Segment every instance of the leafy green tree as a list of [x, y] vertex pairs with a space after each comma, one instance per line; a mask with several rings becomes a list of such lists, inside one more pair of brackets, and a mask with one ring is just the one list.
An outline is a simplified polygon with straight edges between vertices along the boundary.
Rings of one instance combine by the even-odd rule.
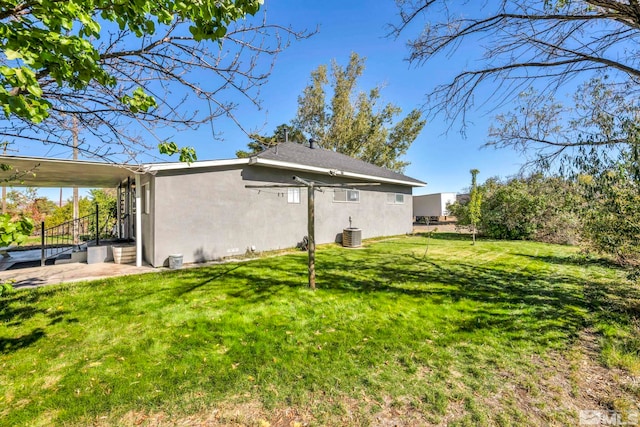
[[13, 244], [21, 244], [29, 237], [34, 227], [34, 222], [29, 218], [22, 216], [15, 220], [12, 219], [11, 215], [7, 214], [2, 214], [0, 217], [0, 246], [9, 246]]
[[640, 182], [635, 174], [637, 170], [637, 164], [628, 157], [605, 170], [601, 170], [589, 175], [582, 175], [580, 178], [586, 201], [582, 214], [584, 226], [583, 230], [585, 243], [592, 249], [613, 256], [616, 261], [623, 265], [640, 266]]
[[[582, 230], [581, 210], [585, 204], [581, 189], [575, 181], [558, 177], [547, 177], [538, 173], [527, 177], [517, 177], [503, 181], [497, 178], [490, 178], [478, 187], [478, 193], [482, 194], [481, 212], [477, 227], [479, 232], [485, 236], [498, 239], [525, 240], [533, 240], [551, 243], [574, 244], [580, 241]], [[469, 201], [462, 203], [455, 203], [449, 207], [450, 212], [455, 215], [460, 225], [471, 225]]]
[[521, 94], [521, 103], [516, 114], [512, 113], [499, 116], [496, 125], [491, 128], [492, 143], [498, 146], [518, 147], [529, 151], [535, 148], [533, 162], [543, 170], [556, 170], [572, 178], [577, 178], [585, 200], [584, 207], [578, 214], [583, 225], [582, 235], [584, 244], [593, 249], [611, 255], [621, 263], [630, 264], [637, 254], [640, 243], [640, 235], [635, 231], [634, 224], [638, 220], [636, 213], [640, 208], [638, 204], [640, 188], [640, 124], [637, 119], [640, 115], [640, 107], [630, 94], [633, 90], [627, 87], [627, 92], [610, 83], [605, 75], [582, 83], [574, 98], [572, 105], [566, 105], [551, 97], [541, 103], [539, 94], [532, 92]]
[[[291, 142], [299, 143], [303, 143], [305, 140], [303, 133], [289, 124], [282, 124], [276, 127], [276, 128], [271, 136], [264, 136], [257, 134], [250, 134], [249, 136], [251, 140], [248, 144], [248, 151], [240, 150], [235, 153], [238, 158], [246, 158], [259, 153], [268, 147], [287, 140]], [[285, 131], [287, 136], [285, 137]]]
[[[59, 225], [69, 221], [73, 220], [73, 202], [70, 198], [63, 206], [57, 208], [45, 221], [45, 227], [47, 228]], [[79, 211], [79, 217], [84, 217], [95, 213], [95, 206], [89, 198], [85, 197], [79, 197], [78, 201]]]
[[[11, 214], [0, 214], [0, 247], [7, 247], [16, 244], [18, 245], [25, 242], [33, 230], [34, 226], [34, 222], [29, 217], [21, 216], [17, 219], [12, 219]], [[12, 284], [14, 280], [10, 279], [7, 281], [0, 281], [0, 296], [13, 290]]]
[[34, 211], [38, 213], [38, 216], [33, 216], [34, 220], [38, 221], [39, 220], [41, 221], [49, 215], [50, 215], [59, 207], [56, 203], [46, 197], [40, 197], [35, 200], [33, 205], [34, 207]]
[[484, 185], [481, 228], [483, 233], [492, 238], [534, 240], [555, 243], [576, 243], [578, 239], [580, 223], [576, 212], [581, 205], [578, 190], [573, 182], [558, 178], [548, 178], [540, 174], [536, 174], [526, 178], [514, 178], [505, 182], [491, 181]]
[[189, 1], [164, 0], [114, 1], [104, 0], [28, 1], [12, 0], [0, 4], [0, 46], [4, 54], [0, 61], [0, 100], [3, 106], [4, 120], [0, 125], [0, 133], [21, 143], [41, 143], [70, 146], [71, 119], [75, 118], [80, 128], [92, 134], [91, 140], [82, 141], [77, 148], [86, 155], [125, 160], [153, 147], [143, 142], [140, 132], [151, 131], [164, 154], [178, 153], [183, 160], [193, 160], [194, 151], [188, 147], [180, 147], [154, 133], [155, 128], [169, 127], [175, 129], [192, 128], [222, 116], [231, 116], [235, 105], [221, 98], [226, 89], [237, 90], [254, 103], [258, 103], [257, 90], [266, 81], [270, 67], [257, 59], [264, 56], [273, 59], [287, 44], [290, 39], [305, 36], [290, 29], [261, 20], [244, 19], [259, 12], [263, 0], [217, 0]]
[[[544, 171], [558, 172], [570, 178], [580, 177], [586, 207], [578, 212], [586, 244], [626, 262], [640, 245], [640, 238], [631, 225], [636, 221], [633, 209], [638, 209], [636, 193], [640, 180], [640, 109], [637, 102], [640, 88], [637, 83], [640, 76], [637, 39], [640, 34], [640, 5], [637, 1], [563, 0], [513, 0], [501, 2], [487, 2], [460, 15], [455, 5], [444, 0], [399, 2], [401, 20], [395, 32], [398, 36], [426, 16], [430, 18], [424, 30], [410, 42], [411, 60], [420, 63], [434, 61], [442, 53], [472, 45], [481, 56], [475, 68], [460, 71], [451, 81], [434, 89], [430, 95], [430, 108], [433, 113], [443, 112], [448, 119], [461, 119], [472, 108], [479, 92], [489, 82], [500, 82], [491, 86], [489, 96], [482, 96], [482, 107], [496, 107], [516, 100], [517, 106], [498, 116], [490, 132], [489, 146], [513, 148], [522, 151], [532, 163]], [[554, 95], [576, 76], [585, 82], [576, 91], [573, 106], [558, 100]], [[431, 13], [443, 7], [448, 9], [446, 14]]]
[[41, 222], [48, 215], [52, 214], [58, 206], [46, 197], [39, 197], [37, 193], [37, 189], [32, 187], [27, 187], [22, 190], [12, 189], [8, 191], [6, 201], [7, 213], [11, 214], [13, 218], [20, 216], [25, 216], [30, 218], [37, 223]]
[[[298, 98], [298, 111], [293, 123], [294, 127], [316, 141], [324, 148], [345, 154], [391, 170], [402, 171], [408, 162], [400, 160], [417, 137], [426, 123], [420, 111], [414, 110], [394, 125], [394, 120], [401, 112], [400, 108], [390, 103], [379, 107], [381, 95], [381, 87], [376, 87], [367, 92], [357, 92], [357, 81], [364, 71], [365, 59], [360, 57], [353, 52], [345, 69], [333, 60], [329, 79], [327, 65], [321, 65], [311, 73], [311, 82]], [[325, 88], [329, 83], [332, 89], [331, 97], [328, 102]]]
[[[637, 193], [640, 181], [640, 108], [637, 101], [640, 89], [637, 83], [640, 76], [638, 37], [640, 33], [640, 3], [636, 1], [606, 0], [514, 0], [499, 2], [487, 2], [466, 14], [458, 14], [453, 4], [444, 0], [399, 2], [401, 21], [394, 32], [398, 35], [426, 15], [430, 17], [425, 30], [410, 43], [412, 62], [434, 61], [439, 54], [471, 45], [477, 48], [479, 39], [484, 40], [478, 54], [484, 54], [474, 69], [462, 70], [448, 83], [434, 89], [430, 95], [430, 109], [435, 113], [442, 111], [448, 119], [463, 118], [473, 106], [479, 90], [488, 82], [500, 82], [490, 88], [489, 96], [482, 96], [482, 106], [500, 106], [515, 100], [519, 105], [498, 117], [490, 132], [489, 145], [519, 149], [541, 170], [557, 172], [571, 178], [580, 177], [586, 207], [578, 212], [586, 244], [600, 251], [608, 253], [624, 263], [635, 257], [640, 238], [631, 224], [637, 223]], [[575, 91], [574, 106], [561, 102], [554, 96], [576, 77], [585, 82]], [[428, 13], [441, 7], [447, 8], [447, 14]], [[531, 90], [532, 85], [541, 91]]]
[[[93, 224], [96, 205], [98, 205], [98, 225], [102, 234], [109, 234], [111, 231], [116, 221], [117, 198], [115, 189], [91, 189], [89, 192], [89, 197], [80, 197], [78, 202], [79, 206], [79, 218], [90, 216], [90, 224]], [[73, 203], [70, 198], [63, 206], [56, 209], [53, 214], [46, 218], [45, 225], [47, 228], [59, 225], [73, 220]], [[91, 225], [90, 233], [94, 233], [93, 225]]]
[[29, 205], [33, 203], [37, 197], [37, 189], [33, 187], [27, 187], [22, 190], [18, 190], [12, 187], [7, 193], [6, 198], [7, 209], [9, 213], [18, 214], [23, 213], [27, 209]]
[[99, 227], [102, 232], [111, 232], [116, 221], [117, 203], [117, 195], [115, 189], [92, 189], [89, 191], [90, 199], [94, 205], [98, 205], [99, 219]]
[[470, 226], [469, 210], [469, 206], [468, 199], [464, 201], [456, 201], [448, 205], [447, 209], [450, 215], [456, 218], [456, 224], [459, 226]]

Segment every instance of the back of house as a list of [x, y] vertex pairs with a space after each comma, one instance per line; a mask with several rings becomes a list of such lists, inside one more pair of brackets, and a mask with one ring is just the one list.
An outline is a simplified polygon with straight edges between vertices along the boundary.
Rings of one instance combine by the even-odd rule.
[[147, 173], [141, 177], [143, 254], [146, 261], [155, 266], [167, 265], [169, 254], [181, 253], [186, 263], [207, 261], [235, 255], [295, 247], [308, 234], [308, 188], [294, 180], [294, 175], [314, 185], [316, 243], [339, 242], [344, 228], [352, 226], [362, 229], [362, 238], [404, 234], [412, 231], [412, 187], [426, 185], [420, 181], [326, 149], [294, 143], [281, 143], [247, 159], [237, 159], [189, 163], [147, 164]]

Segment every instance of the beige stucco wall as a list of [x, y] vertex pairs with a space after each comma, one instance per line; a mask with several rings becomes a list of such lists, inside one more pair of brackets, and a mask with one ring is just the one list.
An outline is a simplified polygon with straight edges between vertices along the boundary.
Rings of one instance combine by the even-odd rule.
[[[143, 175], [140, 179], [141, 189], [136, 191], [140, 191], [141, 199], [147, 198], [149, 205], [146, 211], [141, 211], [141, 217], [142, 233], [143, 237], [142, 242], [142, 251], [144, 262], [152, 263], [154, 255], [154, 214], [155, 210], [153, 194], [154, 194], [154, 177], [151, 175]], [[148, 196], [144, 193], [147, 191], [149, 192]]]
[[[307, 189], [301, 189], [299, 204], [288, 204], [287, 188], [247, 189], [245, 185], [264, 185], [272, 183], [293, 184], [292, 171], [245, 165], [240, 167], [198, 169], [175, 172], [160, 172], [149, 179], [151, 194], [151, 215], [143, 215], [144, 245], [145, 259], [155, 266], [166, 265], [169, 254], [182, 253], [185, 263], [198, 262], [246, 253], [251, 248], [262, 251], [294, 247], [307, 233]], [[333, 242], [343, 229], [349, 226], [349, 215], [353, 220], [353, 226], [361, 228], [363, 238], [409, 233], [412, 229], [412, 203], [410, 187], [395, 185], [384, 185], [377, 187], [361, 187], [359, 203], [334, 203], [332, 188], [316, 193], [316, 243]], [[345, 182], [335, 177], [308, 174], [298, 174], [303, 178], [330, 183]], [[388, 192], [405, 194], [404, 204], [387, 204]], [[147, 245], [149, 237], [153, 250]]]

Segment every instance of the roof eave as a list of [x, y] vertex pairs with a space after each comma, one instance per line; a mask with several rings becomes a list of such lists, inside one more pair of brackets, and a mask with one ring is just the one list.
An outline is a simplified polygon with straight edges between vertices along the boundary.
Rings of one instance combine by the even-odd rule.
[[238, 159], [212, 160], [208, 161], [201, 161], [190, 163], [181, 162], [161, 163], [152, 163], [143, 165], [146, 172], [155, 172], [171, 170], [196, 169], [199, 168], [220, 167], [241, 165], [250, 163], [250, 159], [246, 158], [240, 158]]
[[43, 187], [108, 188], [112, 188], [133, 175], [143, 173], [139, 165], [131, 164], [122, 164], [79, 160], [18, 156], [0, 156], [0, 163], [8, 165], [9, 169], [0, 171], [0, 178], [10, 185], [20, 187], [30, 186]]
[[281, 161], [261, 158], [256, 156], [250, 158], [248, 165], [257, 165], [281, 169], [302, 171], [343, 177], [365, 180], [373, 182], [396, 184], [414, 187], [422, 187], [427, 185], [426, 183], [419, 181], [411, 181], [388, 178], [371, 175], [355, 173], [336, 169], [332, 169]]

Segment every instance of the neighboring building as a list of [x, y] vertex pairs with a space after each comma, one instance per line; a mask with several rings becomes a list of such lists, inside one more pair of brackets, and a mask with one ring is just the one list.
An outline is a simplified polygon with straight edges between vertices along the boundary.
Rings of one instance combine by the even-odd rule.
[[456, 193], [450, 192], [415, 196], [413, 198], [413, 215], [416, 220], [423, 218], [427, 218], [433, 221], [444, 221], [451, 219], [449, 215], [448, 205], [456, 202]]
[[[338, 241], [343, 229], [352, 225], [362, 230], [362, 238], [412, 233], [412, 188], [426, 185], [420, 181], [329, 150], [292, 143], [282, 143], [250, 158], [184, 163], [161, 163], [127, 167], [86, 162], [45, 159], [31, 159], [31, 164], [23, 158], [5, 157], [2, 162], [13, 164], [21, 170], [37, 164], [38, 172], [35, 177], [25, 176], [24, 185], [58, 186], [64, 183], [84, 187], [117, 185], [126, 210], [120, 217], [122, 236], [135, 238], [138, 253], [137, 264], [143, 260], [154, 266], [167, 265], [169, 255], [182, 254], [185, 263], [207, 261], [254, 251], [264, 251], [295, 247], [307, 233], [307, 187], [286, 187], [297, 184], [292, 176], [324, 184], [354, 184], [343, 188], [323, 188], [315, 193], [315, 226], [316, 244]], [[263, 188], [246, 188], [259, 185]]]

